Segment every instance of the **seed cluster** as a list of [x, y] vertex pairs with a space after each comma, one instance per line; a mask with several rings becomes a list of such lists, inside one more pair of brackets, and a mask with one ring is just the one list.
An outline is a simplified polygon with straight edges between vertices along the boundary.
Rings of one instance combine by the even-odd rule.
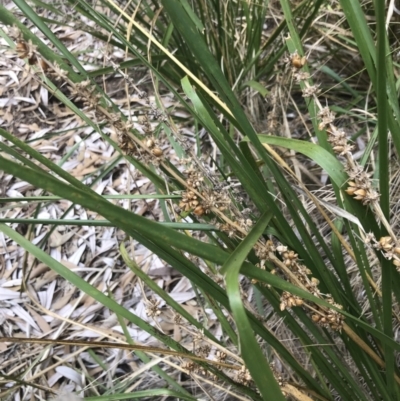
[[365, 242], [368, 244], [372, 244], [372, 247], [379, 251], [381, 251], [385, 258], [393, 261], [392, 263], [396, 266], [396, 270], [400, 272], [400, 242], [394, 240], [392, 237], [388, 236], [381, 237], [378, 242], [371, 234], [367, 236]]
[[186, 181], [187, 190], [182, 192], [182, 198], [178, 206], [185, 212], [193, 212], [195, 215], [200, 216], [210, 213], [212, 209], [216, 209], [220, 212], [225, 211], [231, 204], [231, 200], [228, 192], [222, 189], [217, 187], [211, 183], [211, 187], [205, 184], [205, 176], [200, 172], [195, 170], [193, 166], [190, 166], [186, 171], [187, 176]]
[[[375, 249], [382, 251], [383, 255], [390, 260], [392, 260], [398, 271], [400, 272], [399, 260], [397, 254], [394, 250], [398, 248], [399, 241], [393, 231], [390, 224], [382, 212], [379, 203], [380, 194], [375, 187], [371, 179], [371, 174], [361, 166], [353, 159], [352, 152], [354, 148], [353, 144], [349, 143], [348, 137], [344, 130], [337, 127], [334, 123], [336, 114], [327, 107], [322, 107], [316, 95], [318, 93], [313, 93], [313, 99], [316, 106], [319, 110], [318, 115], [319, 120], [318, 128], [321, 130], [325, 129], [328, 136], [328, 141], [331, 145], [334, 152], [339, 156], [345, 158], [344, 169], [349, 178], [345, 192], [364, 205], [371, 207], [377, 220], [385, 227], [390, 237], [390, 244], [386, 242], [385, 246], [392, 248], [386, 251], [382, 244], [382, 238], [378, 241], [374, 238], [372, 234], [368, 234], [365, 242], [368, 246], [372, 241]], [[298, 63], [298, 58], [297, 53], [291, 56], [291, 60], [296, 60], [292, 64], [297, 67], [294, 68], [296, 82], [304, 82], [303, 96], [308, 97], [315, 89], [310, 90], [310, 86], [308, 83], [309, 74], [300, 70], [305, 63]], [[384, 238], [383, 242], [387, 241]]]
[[16, 48], [17, 56], [22, 59], [27, 58], [30, 65], [36, 65], [44, 72], [48, 71], [49, 66], [38, 54], [37, 50], [37, 46], [33, 45], [30, 39], [27, 43], [20, 34], [17, 41]]
[[[320, 281], [316, 278], [311, 276], [312, 272], [304, 265], [300, 263], [298, 256], [295, 252], [282, 245], [275, 246], [271, 240], [268, 240], [264, 250], [261, 254], [259, 247], [257, 256], [268, 259], [277, 265], [282, 273], [288, 278], [291, 283], [307, 291], [317, 298], [324, 300], [339, 310], [343, 307], [335, 302], [330, 294], [322, 294], [318, 287]], [[344, 320], [344, 316], [336, 311], [305, 300], [288, 292], [283, 292], [280, 301], [280, 309], [281, 311], [295, 307], [302, 307], [310, 314], [313, 321], [323, 327], [338, 331], [342, 330]], [[281, 263], [277, 263], [275, 256], [276, 252], [280, 257]]]

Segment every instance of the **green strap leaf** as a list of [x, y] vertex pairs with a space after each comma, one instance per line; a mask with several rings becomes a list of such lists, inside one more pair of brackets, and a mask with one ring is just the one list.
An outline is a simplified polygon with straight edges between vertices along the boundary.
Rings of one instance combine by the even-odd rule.
[[[297, 151], [298, 152], [303, 154], [314, 161], [327, 172], [332, 181], [340, 188], [345, 184], [348, 178], [344, 171], [343, 166], [335, 157], [326, 150], [320, 146], [312, 143], [300, 140], [279, 137], [267, 135], [258, 135], [259, 139], [261, 143], [265, 143], [270, 145], [274, 145]], [[244, 137], [244, 141], [248, 141], [248, 139]]]
[[275, 401], [284, 401], [285, 399], [266, 359], [254, 335], [254, 331], [250, 323], [241, 299], [239, 280], [239, 273], [243, 263], [257, 241], [264, 231], [269, 222], [272, 217], [272, 213], [265, 212], [250, 232], [228, 259], [221, 269], [221, 273], [226, 273], [226, 288], [229, 301], [239, 334], [241, 354], [250, 373], [262, 395], [264, 400], [271, 400], [271, 395]]

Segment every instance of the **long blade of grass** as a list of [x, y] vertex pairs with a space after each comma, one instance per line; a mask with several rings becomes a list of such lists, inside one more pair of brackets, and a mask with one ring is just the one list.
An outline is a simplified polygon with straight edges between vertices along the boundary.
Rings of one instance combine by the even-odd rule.
[[[342, 164], [330, 153], [321, 146], [306, 141], [288, 138], [284, 138], [270, 135], [259, 135], [259, 138], [262, 143], [284, 147], [288, 149], [294, 150], [303, 154], [310, 158], [328, 173], [332, 181], [341, 189], [348, 179], [348, 175], [344, 173]], [[244, 141], [248, 140], [244, 137]]]
[[[27, 219], [23, 218], [0, 218], [0, 223], [9, 223], [18, 224], [35, 225], [39, 224], [50, 225], [65, 225], [82, 226], [105, 227], [115, 227], [115, 225], [110, 222], [106, 220], [87, 220], [55, 219], [41, 219], [31, 218]], [[173, 229], [178, 230], [196, 231], [200, 230], [205, 232], [210, 231], [216, 231], [216, 228], [214, 226], [205, 224], [197, 223], [173, 223], [159, 222], [159, 224]]]
[[188, 400], [189, 401], [197, 401], [197, 398], [179, 392], [166, 389], [153, 389], [149, 390], [144, 390], [131, 393], [119, 394], [112, 394], [104, 396], [89, 397], [85, 397], [85, 400], [90, 401], [115, 401], [137, 399], [143, 399], [149, 397], [172, 397], [176, 399]]
[[252, 229], [248, 235], [231, 255], [221, 269], [221, 273], [226, 275], [226, 286], [228, 297], [239, 335], [241, 351], [241, 354], [253, 378], [265, 401], [270, 400], [271, 395], [276, 401], [284, 401], [285, 399], [279, 385], [274, 377], [268, 362], [263, 355], [262, 351], [256, 340], [241, 299], [239, 280], [239, 273], [242, 265], [248, 254], [260, 237], [272, 216], [271, 213], [264, 213]]
[[[376, 71], [377, 79], [376, 83], [377, 97], [379, 156], [379, 175], [380, 205], [385, 218], [389, 221], [390, 217], [389, 172], [388, 143], [388, 116], [390, 111], [387, 94], [386, 66], [387, 58], [391, 57], [386, 54], [387, 49], [386, 45], [387, 41], [387, 37], [385, 25], [385, 4], [381, 2], [376, 2], [375, 6], [377, 30], [376, 61]], [[385, 258], [381, 257], [382, 271], [382, 288], [384, 289], [382, 298], [383, 314], [383, 326], [385, 334], [389, 336], [393, 336], [392, 310], [392, 278], [394, 267], [390, 261]], [[388, 391], [394, 398], [396, 393], [394, 375], [395, 357], [389, 346], [384, 346], [384, 350], [386, 365], [386, 378]], [[383, 225], [381, 228], [381, 236], [385, 236], [388, 234], [386, 229]]]

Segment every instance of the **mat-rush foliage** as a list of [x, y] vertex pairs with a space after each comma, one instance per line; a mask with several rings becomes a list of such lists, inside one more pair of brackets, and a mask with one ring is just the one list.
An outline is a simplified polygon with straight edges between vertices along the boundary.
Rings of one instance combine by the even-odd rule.
[[[211, 379], [237, 397], [256, 400], [302, 400], [385, 401], [400, 400], [400, 382], [398, 328], [400, 246], [390, 214], [388, 131], [397, 155], [400, 148], [400, 116], [395, 69], [393, 36], [387, 34], [385, 4], [378, 1], [364, 9], [356, 0], [331, 1], [272, 2], [163, 0], [161, 4], [144, 1], [121, 5], [110, 0], [103, 0], [95, 5], [81, 0], [71, 0], [69, 17], [62, 21], [55, 5], [40, 3], [41, 11], [23, 0], [14, 0], [18, 9], [42, 34], [35, 34], [19, 21], [19, 16], [0, 6], [0, 20], [8, 27], [1, 33], [30, 65], [31, 71], [49, 91], [153, 182], [160, 195], [178, 193], [164, 209], [167, 224], [153, 222], [116, 206], [2, 128], [0, 169], [45, 191], [94, 211], [134, 240], [141, 243], [190, 280], [201, 299], [219, 319], [224, 334], [217, 338], [205, 321], [196, 320], [142, 272], [122, 242], [120, 249], [123, 262], [151, 289], [184, 321], [209, 349], [193, 348], [193, 353], [80, 278], [46, 254], [45, 240], [37, 247], [4, 223], [0, 230], [64, 278], [117, 314], [128, 344], [134, 344], [125, 325], [133, 323], [188, 360], [183, 369], [204, 386]], [[52, 24], [71, 24], [125, 51], [129, 60], [116, 65], [105, 51], [106, 67], [89, 73], [48, 27]], [[139, 132], [102, 88], [96, 77], [114, 73], [125, 80], [130, 91], [135, 91], [148, 102], [148, 110], [141, 120], [143, 131]], [[195, 150], [178, 129], [184, 124], [206, 131], [217, 148], [214, 171], [200, 156], [200, 139]], [[334, 197], [328, 203], [320, 191], [311, 192], [309, 182], [299, 179], [310, 166], [328, 176]], [[181, 399], [194, 399], [180, 383], [165, 373], [159, 365], [156, 371], [172, 389], [129, 394], [129, 399], [181, 393]], [[150, 103], [149, 97], [130, 75], [132, 68], [146, 67], [153, 80], [156, 103]], [[359, 163], [349, 136], [361, 135], [372, 128], [377, 130]], [[161, 104], [167, 89], [189, 116], [183, 123]], [[304, 122], [310, 138], [293, 139], [288, 117], [294, 111]], [[206, 361], [212, 347], [220, 362], [229, 363], [232, 371]], [[256, 92], [270, 96], [268, 124], [260, 111], [265, 105]], [[363, 79], [372, 83], [370, 89], [351, 78], [355, 64]], [[164, 146], [167, 139], [182, 164], [176, 166]], [[124, 399], [123, 390], [116, 387], [114, 393], [107, 389], [107, 399]], [[355, 111], [364, 106], [376, 119], [363, 120]], [[118, 133], [118, 144], [102, 132], [105, 125]], [[355, 59], [347, 68], [333, 61], [350, 55]], [[322, 66], [321, 42], [329, 55], [330, 65]], [[27, 383], [15, 378], [11, 393]], [[157, 320], [157, 303], [148, 314]], [[248, 303], [244, 292], [253, 292], [253, 302]], [[282, 148], [289, 149], [292, 159], [284, 158]], [[59, 81], [68, 88], [67, 94], [59, 89]], [[12, 24], [20, 33], [10, 35]], [[368, 89], [371, 101], [363, 102]], [[188, 235], [190, 229], [204, 235]], [[268, 125], [268, 131], [253, 128]], [[334, 79], [341, 85], [332, 88]]]

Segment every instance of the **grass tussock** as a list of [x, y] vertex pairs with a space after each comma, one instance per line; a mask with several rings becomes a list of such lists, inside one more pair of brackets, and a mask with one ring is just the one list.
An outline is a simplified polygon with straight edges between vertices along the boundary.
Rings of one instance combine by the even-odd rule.
[[58, 4], [18, 1], [0, 6], [1, 35], [0, 166], [2, 188], [0, 298], [0, 398], [6, 400], [216, 400], [294, 400], [387, 401], [400, 400], [399, 342], [400, 250], [397, 221], [399, 133], [397, 8], [382, 2], [367, 4], [356, 1], [205, 1], [165, 0], [159, 4], [145, 1], [122, 4], [109, 0], [93, 3], [80, 0]]

